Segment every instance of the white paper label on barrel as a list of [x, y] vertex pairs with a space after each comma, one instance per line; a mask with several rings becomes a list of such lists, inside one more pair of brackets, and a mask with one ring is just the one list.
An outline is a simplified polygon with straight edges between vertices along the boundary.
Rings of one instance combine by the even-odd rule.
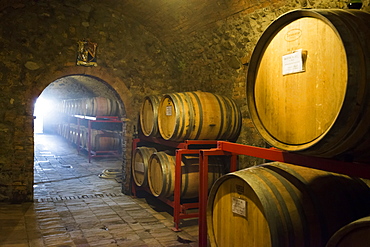
[[140, 162], [135, 162], [135, 171], [144, 173], [145, 172], [144, 163]]
[[283, 54], [282, 61], [282, 70], [283, 75], [286, 75], [295, 73], [304, 72], [304, 61], [302, 49], [299, 49], [290, 54], [284, 55]]
[[171, 116], [172, 114], [172, 106], [166, 106], [166, 116]]
[[245, 200], [234, 197], [232, 197], [232, 212], [239, 215], [246, 217], [246, 212], [247, 202]]

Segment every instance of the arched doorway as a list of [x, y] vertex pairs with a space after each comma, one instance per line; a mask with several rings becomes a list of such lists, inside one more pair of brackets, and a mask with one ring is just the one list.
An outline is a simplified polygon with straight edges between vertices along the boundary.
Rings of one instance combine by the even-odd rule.
[[[86, 196], [104, 193], [110, 193], [109, 187], [113, 188], [111, 192], [121, 190], [112, 182], [103, 188], [92, 188], [85, 184], [99, 184], [97, 177], [110, 176], [118, 181], [124, 172], [123, 158], [126, 154], [125, 145], [125, 129], [122, 124], [103, 121], [91, 126], [91, 130], [104, 129], [104, 134], [98, 131], [92, 141], [101, 138], [109, 138], [114, 141], [114, 149], [119, 148], [115, 154], [103, 152], [100, 156], [94, 151], [97, 158], [90, 161], [89, 156], [90, 151], [86, 142], [88, 137], [83, 135], [82, 128], [88, 128], [85, 118], [96, 117], [78, 112], [69, 112], [63, 106], [64, 102], [70, 102], [83, 99], [103, 98], [115, 103], [116, 109], [113, 117], [117, 120], [126, 119], [125, 107], [118, 93], [106, 82], [97, 77], [81, 74], [74, 74], [61, 77], [51, 82], [43, 91], [37, 99], [34, 110], [35, 117], [34, 128], [35, 169], [34, 190], [34, 196], [36, 200], [41, 200], [74, 196]], [[78, 136], [82, 139], [77, 143], [70, 138], [77, 133], [77, 121], [79, 132]], [[63, 127], [68, 126], [68, 134], [64, 136]], [[92, 136], [94, 132], [84, 132]], [[75, 118], [80, 113], [81, 119]], [[85, 136], [85, 145], [82, 144]], [[71, 125], [75, 126], [73, 131]], [[113, 145], [109, 140], [109, 145]]]

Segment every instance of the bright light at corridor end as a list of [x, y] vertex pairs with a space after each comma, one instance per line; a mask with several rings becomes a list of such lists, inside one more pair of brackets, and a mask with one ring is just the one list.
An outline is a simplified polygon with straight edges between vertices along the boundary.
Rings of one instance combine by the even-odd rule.
[[35, 105], [34, 115], [36, 116], [39, 115], [44, 115], [51, 112], [55, 110], [56, 108], [54, 101], [41, 97], [39, 97], [36, 102]]
[[52, 116], [56, 113], [57, 105], [53, 100], [47, 99], [43, 97], [39, 97], [36, 102], [35, 104], [34, 113], [34, 133], [43, 133], [44, 131], [45, 118], [48, 118]]

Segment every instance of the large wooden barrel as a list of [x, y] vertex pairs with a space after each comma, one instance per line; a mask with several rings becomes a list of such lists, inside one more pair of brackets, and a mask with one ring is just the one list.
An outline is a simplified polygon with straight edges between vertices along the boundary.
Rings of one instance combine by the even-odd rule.
[[118, 133], [114, 131], [105, 130], [101, 130], [91, 129], [91, 150], [96, 151], [114, 151], [119, 149], [120, 137]]
[[172, 141], [195, 140], [226, 140], [235, 141], [239, 136], [241, 124], [241, 114], [239, 109], [233, 101], [226, 97], [206, 92], [197, 91], [195, 92], [172, 93], [163, 96], [160, 103], [158, 111], [158, 124], [160, 133], [163, 139]]
[[251, 57], [247, 75], [247, 101], [251, 118], [263, 138], [274, 147], [285, 150], [323, 157], [332, 157], [342, 154], [346, 154], [354, 156], [361, 154], [370, 147], [368, 140], [370, 135], [370, 90], [369, 86], [370, 76], [370, 14], [357, 10], [316, 10], [304, 9], [289, 12], [281, 16], [266, 29], [257, 43]]
[[368, 215], [370, 211], [370, 188], [361, 180], [346, 176], [308, 168], [276, 162], [273, 162], [230, 173], [217, 180], [210, 192], [207, 209], [207, 226], [211, 246], [234, 246], [313, 247], [325, 246], [330, 237], [343, 226], [355, 220]]
[[102, 97], [94, 97], [85, 100], [86, 110], [86, 115], [95, 116], [107, 116], [116, 115], [118, 110], [118, 106], [117, 102], [108, 98]]
[[370, 216], [368, 216], [352, 222], [338, 230], [330, 239], [325, 247], [350, 247], [354, 246], [359, 247], [368, 247], [370, 242]]
[[[175, 156], [171, 156], [164, 152], [157, 152], [152, 154], [149, 160], [148, 171], [148, 182], [150, 190], [155, 197], [165, 197], [167, 198], [173, 196], [175, 180]], [[184, 199], [199, 197], [199, 156], [182, 155], [182, 165], [181, 169], [182, 177], [181, 193], [180, 197]], [[224, 168], [223, 163], [215, 157], [209, 157], [209, 163], [208, 186], [210, 188], [214, 182], [222, 175]]]
[[101, 97], [94, 97], [93, 100], [94, 109], [93, 114], [95, 116], [109, 116], [111, 111], [111, 100], [107, 98]]
[[149, 159], [151, 155], [155, 152], [156, 152], [156, 149], [152, 147], [137, 147], [134, 152], [132, 164], [131, 170], [132, 168], [132, 173], [133, 179], [136, 185], [140, 187], [144, 187], [147, 186], [147, 174]]
[[158, 126], [158, 109], [160, 100], [160, 96], [152, 95], [145, 97], [140, 112], [140, 124], [142, 133], [146, 136], [156, 137], [160, 137]]

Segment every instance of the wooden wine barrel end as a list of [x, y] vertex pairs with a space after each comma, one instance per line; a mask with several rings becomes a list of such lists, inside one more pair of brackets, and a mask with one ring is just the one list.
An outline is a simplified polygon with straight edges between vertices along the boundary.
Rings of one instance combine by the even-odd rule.
[[352, 246], [361, 247], [365, 247], [369, 246], [370, 240], [370, 216], [365, 217], [350, 223], [339, 230], [331, 237], [326, 246], [327, 247], [348, 247]]
[[152, 95], [150, 96], [146, 96], [142, 105], [140, 112], [140, 124], [142, 132], [145, 136], [157, 137], [161, 136], [159, 135], [158, 122], [158, 108], [160, 100], [159, 96]]
[[278, 162], [273, 162], [228, 174], [218, 179], [212, 188], [209, 197], [207, 211], [207, 226], [211, 246], [271, 246], [278, 247], [325, 246], [331, 236], [342, 227], [355, 220], [370, 214], [370, 191], [368, 186], [361, 180], [342, 175], [322, 171]]
[[[174, 174], [171, 170], [175, 165], [175, 157], [167, 154], [163, 152], [157, 152], [153, 154], [149, 157], [148, 170], [148, 180], [149, 188], [152, 194], [156, 197], [168, 197], [172, 195], [173, 191], [173, 186], [172, 184], [174, 180]], [[172, 192], [171, 189], [171, 184], [172, 186]]]
[[[157, 152], [152, 154], [149, 160], [148, 169], [148, 181], [149, 187], [153, 195], [157, 197], [163, 197], [168, 198], [173, 196], [174, 191], [176, 158], [163, 152]], [[193, 156], [183, 155], [181, 165], [182, 182], [181, 186], [180, 197], [183, 199], [197, 198], [199, 195], [199, 157]], [[224, 168], [223, 160], [213, 157], [209, 158], [208, 188], [210, 188], [217, 179], [222, 176]]]
[[[210, 236], [210, 240], [211, 246], [272, 246], [270, 236], [271, 235], [268, 222], [265, 216], [265, 211], [258, 197], [253, 190], [245, 183], [241, 183], [238, 178], [230, 178], [222, 182], [222, 186], [219, 187], [216, 194], [211, 191], [210, 198], [214, 204], [211, 205], [212, 211], [207, 211], [207, 217], [208, 233]], [[237, 210], [233, 208], [233, 204], [236, 204]], [[241, 192], [236, 191], [236, 184], [239, 191]], [[215, 187], [219, 184], [216, 182]], [[243, 192], [243, 195], [238, 194]], [[248, 213], [246, 210], [248, 206]]]
[[172, 95], [174, 96], [169, 95], [165, 95], [161, 100], [158, 111], [158, 121], [159, 131], [162, 138], [166, 140], [177, 140], [177, 138], [175, 139], [174, 136], [176, 134], [176, 130], [179, 128], [177, 125], [181, 124], [180, 118], [181, 116], [177, 109], [175, 107], [175, 102], [177, 101], [174, 102], [176, 94]]
[[163, 96], [158, 109], [158, 121], [159, 131], [163, 139], [173, 141], [196, 140], [236, 140], [239, 135], [241, 126], [241, 115], [240, 111], [234, 102], [229, 98], [206, 92], [197, 91], [195, 92], [188, 92], [167, 94]]
[[140, 187], [144, 187], [147, 186], [147, 175], [148, 165], [149, 159], [152, 154], [156, 152], [156, 149], [151, 147], [137, 147], [135, 150], [134, 154], [134, 158], [132, 164], [132, 172], [134, 181], [136, 185]]
[[247, 101], [251, 117], [257, 129], [265, 140], [273, 146], [280, 149], [324, 157], [333, 157], [355, 148], [363, 135], [369, 131], [369, 120], [364, 116], [368, 116], [370, 109], [367, 85], [370, 77], [370, 57], [363, 54], [369, 54], [370, 46], [368, 35], [370, 28], [370, 14], [347, 10], [313, 10], [306, 9], [291, 11], [281, 16], [268, 27], [255, 46], [249, 65], [247, 76]]

